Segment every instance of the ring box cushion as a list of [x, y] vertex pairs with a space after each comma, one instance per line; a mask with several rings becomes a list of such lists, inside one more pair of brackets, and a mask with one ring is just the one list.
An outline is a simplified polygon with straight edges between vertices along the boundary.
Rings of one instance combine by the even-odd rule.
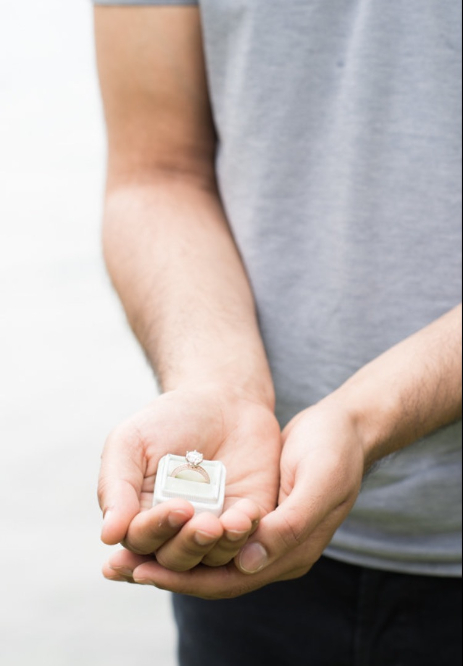
[[205, 483], [204, 479], [193, 470], [185, 470], [176, 478], [170, 476], [175, 469], [185, 464], [185, 457], [169, 454], [160, 460], [156, 477], [153, 502], [153, 506], [157, 505], [175, 498], [180, 498], [190, 502], [195, 509], [195, 513], [210, 512], [217, 516], [222, 515], [224, 502], [226, 477], [226, 470], [224, 464], [218, 461], [203, 461], [200, 466], [206, 470], [210, 478], [210, 483]]

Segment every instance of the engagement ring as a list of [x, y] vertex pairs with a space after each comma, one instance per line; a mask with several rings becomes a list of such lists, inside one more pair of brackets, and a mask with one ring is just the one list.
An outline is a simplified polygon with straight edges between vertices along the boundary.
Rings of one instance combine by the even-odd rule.
[[188, 471], [192, 471], [197, 473], [204, 479], [206, 483], [211, 483], [210, 477], [208, 473], [201, 465], [204, 459], [204, 455], [196, 451], [187, 452], [185, 459], [186, 459], [186, 463], [181, 465], [174, 469], [170, 475], [171, 477], [176, 478], [183, 472]]

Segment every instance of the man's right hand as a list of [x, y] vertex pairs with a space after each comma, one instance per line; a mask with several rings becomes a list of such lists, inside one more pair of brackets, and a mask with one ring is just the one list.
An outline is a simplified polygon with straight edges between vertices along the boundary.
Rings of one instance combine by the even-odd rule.
[[[120, 543], [136, 554], [152, 554], [158, 563], [173, 571], [186, 571], [201, 563], [211, 566], [221, 566], [231, 562], [256, 529], [261, 518], [275, 508], [278, 494], [281, 439], [279, 427], [271, 409], [243, 391], [233, 387], [211, 384], [192, 389], [175, 390], [163, 395], [116, 429], [109, 437], [103, 453], [99, 487], [99, 501], [104, 514], [103, 541], [108, 544]], [[193, 448], [201, 451], [206, 459], [222, 461], [227, 469], [227, 484], [224, 512], [220, 519], [211, 514], [194, 515], [193, 506], [184, 500], [173, 500], [152, 508], [154, 486], [158, 462], [167, 453], [182, 455]]]

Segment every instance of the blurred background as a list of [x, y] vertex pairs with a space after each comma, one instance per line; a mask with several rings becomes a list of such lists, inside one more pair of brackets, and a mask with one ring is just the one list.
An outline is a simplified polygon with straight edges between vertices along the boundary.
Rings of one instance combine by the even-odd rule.
[[154, 397], [156, 384], [129, 331], [122, 312], [105, 275], [100, 252], [99, 232], [104, 174], [104, 132], [94, 63], [91, 0], [25, 0], [2, 3], [0, 18], [0, 560], [2, 575], [0, 599], [0, 663], [4, 666], [127, 666], [174, 666], [175, 636], [169, 596], [154, 589], [106, 582], [99, 571], [110, 550], [99, 542], [100, 514], [95, 497], [101, 448], [110, 429]]

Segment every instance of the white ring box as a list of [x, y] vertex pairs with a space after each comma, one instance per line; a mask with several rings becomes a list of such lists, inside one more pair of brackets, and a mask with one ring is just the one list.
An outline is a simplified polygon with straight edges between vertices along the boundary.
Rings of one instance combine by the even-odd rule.
[[194, 470], [185, 470], [176, 478], [170, 476], [177, 467], [185, 464], [185, 457], [169, 454], [160, 460], [156, 477], [154, 493], [153, 506], [177, 498], [185, 499], [193, 505], [196, 514], [209, 512], [219, 517], [223, 513], [226, 479], [226, 469], [222, 462], [216, 461], [203, 461], [200, 466], [206, 470], [210, 478], [210, 483], [205, 482]]

